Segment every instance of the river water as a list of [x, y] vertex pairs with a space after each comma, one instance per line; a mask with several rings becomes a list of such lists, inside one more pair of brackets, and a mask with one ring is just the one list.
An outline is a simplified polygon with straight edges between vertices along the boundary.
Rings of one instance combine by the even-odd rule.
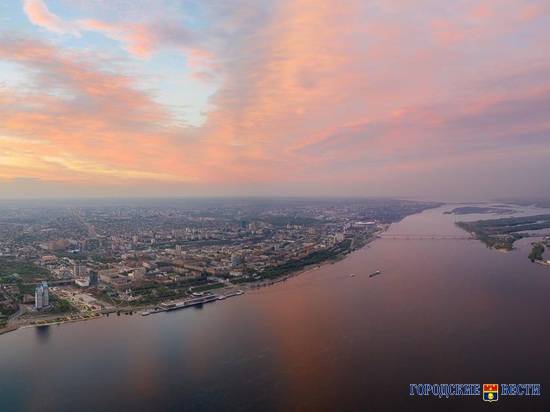
[[[92, 321], [40, 328], [28, 328], [0, 336], [0, 411], [286, 411], [483, 410], [497, 406], [499, 410], [550, 410], [550, 331], [550, 267], [533, 264], [527, 258], [530, 239], [519, 241], [517, 250], [507, 253], [490, 250], [476, 240], [379, 239], [337, 263], [326, 265], [279, 284], [203, 307], [149, 316], [112, 316]], [[442, 399], [410, 397], [409, 383], [542, 383], [541, 398], [501, 398], [496, 406], [477, 397]], [[453, 221], [496, 217], [479, 215], [455, 216], [442, 213], [452, 205], [419, 213], [391, 226], [387, 234], [422, 234], [465, 235]], [[523, 208], [524, 214], [546, 212], [536, 208]], [[369, 279], [368, 275], [379, 268], [383, 274]]]

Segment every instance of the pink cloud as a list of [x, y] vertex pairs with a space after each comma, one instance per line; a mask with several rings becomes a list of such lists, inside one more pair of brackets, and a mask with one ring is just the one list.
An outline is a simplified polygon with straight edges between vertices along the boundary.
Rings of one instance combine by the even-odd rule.
[[92, 19], [86, 19], [77, 21], [78, 26], [87, 31], [96, 31], [114, 40], [122, 42], [127, 50], [134, 55], [143, 58], [149, 57], [153, 51], [157, 49], [159, 45], [159, 40], [155, 33], [147, 26], [142, 24], [126, 24], [108, 23]]
[[73, 21], [64, 20], [50, 11], [43, 0], [25, 0], [23, 7], [25, 13], [32, 23], [55, 33], [79, 36], [82, 31], [92, 31], [97, 32], [113, 40], [120, 42], [129, 53], [143, 59], [148, 58], [155, 52], [163, 48], [176, 48], [188, 56], [189, 62], [195, 71], [200, 72], [204, 78], [216, 70], [210, 53], [200, 48], [192, 33], [181, 25], [167, 16], [162, 21], [144, 22], [127, 22], [123, 21], [109, 22], [96, 19], [81, 19]]
[[60, 34], [70, 34], [76, 36], [80, 36], [78, 29], [73, 24], [66, 22], [51, 12], [42, 0], [24, 0], [23, 9], [30, 21], [34, 24], [53, 32]]
[[[443, 4], [437, 0], [423, 0], [421, 11], [417, 3], [388, 1], [334, 3], [328, 0], [280, 1], [275, 8], [262, 9], [258, 2], [241, 0], [233, 7], [207, 2], [209, 26], [192, 32], [168, 18], [161, 23], [104, 17], [76, 20], [80, 31], [95, 31], [121, 43], [131, 54], [146, 59], [164, 47], [185, 53], [195, 76], [207, 78], [213, 73], [223, 72], [221, 88], [211, 99], [206, 125], [196, 129], [175, 128], [169, 114], [150, 94], [140, 91], [132, 77], [102, 71], [98, 65], [80, 62], [76, 56], [45, 44], [6, 45], [4, 56], [37, 73], [34, 106], [29, 110], [22, 95], [11, 89], [2, 97], [13, 103], [1, 109], [7, 136], [44, 139], [51, 143], [47, 158], [35, 162], [47, 171], [28, 168], [26, 176], [70, 175], [63, 168], [101, 170], [114, 176], [156, 176], [160, 179], [191, 178], [209, 187], [277, 187], [294, 182], [323, 190], [323, 182], [331, 182], [330, 187], [369, 188], [391, 182], [391, 190], [408, 189], [407, 180], [420, 176], [427, 182], [429, 173], [452, 177], [462, 162], [472, 167], [483, 162], [494, 166], [494, 178], [514, 178], [513, 173], [493, 163], [495, 158], [513, 165], [515, 153], [523, 152], [525, 160], [536, 151], [547, 154], [550, 61], [545, 42], [550, 32], [543, 1], [534, 0], [529, 6], [516, 0], [504, 0], [498, 8], [490, 1], [473, 2], [460, 0]], [[37, 155], [35, 146], [10, 141], [12, 156]], [[107, 179], [98, 171], [85, 176], [102, 181]], [[55, 149], [64, 151], [66, 158], [52, 158]]]
[[[192, 180], [194, 176], [192, 171], [182, 163], [184, 156], [171, 150], [178, 128], [168, 128], [164, 125], [170, 121], [168, 113], [147, 94], [134, 86], [134, 80], [130, 77], [99, 70], [82, 54], [61, 52], [52, 46], [41, 42], [11, 38], [0, 41], [0, 58], [18, 64], [35, 72], [34, 83], [35, 93], [21, 93], [9, 87], [0, 90], [0, 100], [11, 103], [0, 108], [0, 115], [3, 120], [0, 126], [0, 135], [8, 137], [2, 144], [9, 154], [10, 161], [0, 158], [0, 174], [4, 176], [22, 176], [49, 179], [55, 175], [57, 179], [70, 181], [91, 178], [105, 183], [128, 179], [180, 181]], [[28, 169], [26, 174], [13, 165], [15, 161]]]

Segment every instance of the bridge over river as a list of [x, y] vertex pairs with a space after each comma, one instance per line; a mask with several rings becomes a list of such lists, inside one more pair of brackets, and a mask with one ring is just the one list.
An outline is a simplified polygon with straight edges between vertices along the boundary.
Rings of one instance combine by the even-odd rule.
[[398, 233], [394, 234], [386, 233], [382, 233], [379, 237], [383, 239], [402, 240], [476, 240], [475, 236], [469, 235], [463, 235], [441, 234], [404, 234]]

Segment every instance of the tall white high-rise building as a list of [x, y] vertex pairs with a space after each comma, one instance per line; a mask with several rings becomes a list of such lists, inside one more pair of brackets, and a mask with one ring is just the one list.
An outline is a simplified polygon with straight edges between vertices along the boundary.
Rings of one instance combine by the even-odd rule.
[[47, 282], [43, 282], [38, 286], [36, 287], [35, 292], [35, 308], [37, 309], [41, 309], [47, 307], [49, 304], [49, 293], [48, 286]]

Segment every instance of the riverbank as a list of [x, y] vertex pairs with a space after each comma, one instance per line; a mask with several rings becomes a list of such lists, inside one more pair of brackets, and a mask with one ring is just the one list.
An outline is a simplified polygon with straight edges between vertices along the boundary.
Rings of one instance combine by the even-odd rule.
[[18, 327], [14, 326], [8, 326], [4, 328], [1, 328], [0, 331], [0, 335], [10, 332], [11, 332], [18, 329]]
[[[143, 311], [152, 310], [161, 303], [166, 303], [171, 301], [138, 306], [126, 306], [116, 307], [84, 315], [70, 315], [54, 314], [48, 315], [35, 319], [19, 319], [20, 324], [8, 325], [6, 328], [0, 329], [0, 335], [25, 328], [50, 326], [87, 321], [107, 317], [115, 313], [118, 315], [131, 315]], [[256, 281], [246, 282], [235, 284], [217, 289], [215, 291], [219, 294], [229, 293], [237, 288], [250, 291], [284, 282], [290, 279], [320, 268], [325, 266], [332, 265], [344, 259], [349, 255], [366, 247], [372, 242], [380, 237], [391, 225], [387, 224], [380, 230], [375, 232], [367, 239], [356, 247], [351, 247], [320, 262], [304, 266], [299, 269], [291, 271], [282, 275]]]
[[387, 224], [384, 229], [377, 232], [362, 244], [356, 248], [350, 249], [343, 253], [334, 256], [320, 263], [308, 265], [303, 268], [273, 279], [265, 280], [243, 284], [243, 288], [254, 289], [265, 287], [277, 284], [283, 282], [292, 278], [321, 268], [325, 266], [332, 265], [344, 259], [351, 254], [364, 248], [369, 246], [369, 244], [375, 240], [380, 238], [380, 235], [386, 231], [391, 226]]

